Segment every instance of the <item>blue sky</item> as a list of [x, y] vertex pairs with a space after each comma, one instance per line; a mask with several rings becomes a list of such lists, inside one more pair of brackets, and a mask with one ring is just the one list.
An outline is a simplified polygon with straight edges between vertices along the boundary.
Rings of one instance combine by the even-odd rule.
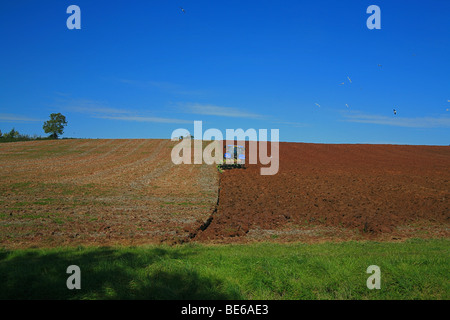
[[[42, 125], [52, 112], [62, 112], [69, 122], [64, 137], [95, 138], [170, 138], [173, 129], [182, 128], [193, 130], [193, 120], [203, 120], [203, 128], [234, 129], [279, 129], [281, 141], [329, 143], [378, 143], [450, 145], [450, 27], [450, 1], [439, 0], [423, 1], [321, 1], [233, 1], [200, 0], [104, 1], [36, 1], [8, 0], [0, 3], [0, 129], [4, 132], [14, 128], [22, 133], [44, 135]], [[81, 30], [68, 30], [66, 8], [73, 3], [81, 8]], [[379, 5], [381, 12], [381, 30], [369, 30], [366, 25], [368, 5]]]

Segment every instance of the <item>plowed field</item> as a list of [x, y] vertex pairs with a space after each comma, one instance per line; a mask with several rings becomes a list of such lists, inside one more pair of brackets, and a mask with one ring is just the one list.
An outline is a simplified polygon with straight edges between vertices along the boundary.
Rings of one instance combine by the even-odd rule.
[[271, 176], [260, 176], [260, 165], [248, 165], [246, 169], [227, 170], [221, 176], [219, 207], [206, 231], [197, 233], [195, 238], [201, 241], [210, 240], [222, 242], [271, 240], [276, 241], [315, 241], [361, 239], [395, 240], [410, 237], [448, 237], [450, 218], [450, 147], [383, 145], [340, 145], [289, 143], [280, 143], [280, 168], [278, 174]]

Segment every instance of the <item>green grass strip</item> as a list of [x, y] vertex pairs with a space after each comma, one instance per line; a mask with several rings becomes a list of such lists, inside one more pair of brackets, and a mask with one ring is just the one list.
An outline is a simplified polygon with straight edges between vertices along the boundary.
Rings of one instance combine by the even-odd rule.
[[[445, 299], [450, 299], [449, 270], [449, 255], [450, 241], [445, 239], [413, 240], [398, 243], [360, 242], [309, 244], [281, 244], [265, 243], [245, 245], [210, 245], [188, 244], [176, 246], [102, 247], [57, 248], [53, 249], [0, 250], [0, 299], [269, 299]], [[365, 272], [369, 265], [378, 265], [381, 270], [381, 290], [369, 290], [365, 284], [369, 275]], [[68, 265], [78, 265], [81, 270], [81, 290], [69, 290], [66, 286]]]

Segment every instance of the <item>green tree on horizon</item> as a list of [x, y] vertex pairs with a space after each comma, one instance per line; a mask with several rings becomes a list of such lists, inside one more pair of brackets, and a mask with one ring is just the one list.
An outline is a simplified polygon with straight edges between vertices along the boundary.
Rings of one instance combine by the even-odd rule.
[[4, 137], [2, 138], [11, 139], [15, 139], [19, 137], [20, 136], [19, 132], [14, 129], [16, 128], [12, 128], [10, 132], [7, 132], [2, 135], [0, 130], [0, 136]]
[[43, 128], [45, 133], [51, 133], [50, 137], [56, 139], [58, 138], [58, 135], [62, 135], [64, 127], [67, 125], [66, 117], [60, 113], [54, 113], [50, 114], [50, 120], [44, 122]]

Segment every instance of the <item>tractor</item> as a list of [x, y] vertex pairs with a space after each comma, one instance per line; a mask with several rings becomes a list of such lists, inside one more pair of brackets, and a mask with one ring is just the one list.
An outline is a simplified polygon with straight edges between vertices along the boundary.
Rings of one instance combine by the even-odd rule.
[[225, 147], [224, 160], [220, 167], [223, 169], [241, 168], [245, 168], [245, 148], [244, 146], [236, 145], [228, 145]]

